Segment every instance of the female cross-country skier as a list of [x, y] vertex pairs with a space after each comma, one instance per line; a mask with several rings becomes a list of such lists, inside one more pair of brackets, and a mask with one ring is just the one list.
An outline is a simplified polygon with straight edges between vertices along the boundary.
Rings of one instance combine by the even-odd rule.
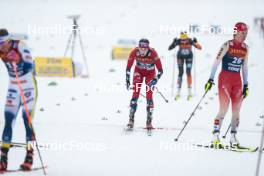
[[[228, 41], [223, 44], [217, 56], [212, 68], [210, 78], [204, 87], [206, 91], [210, 90], [213, 84], [215, 74], [218, 66], [222, 61], [222, 69], [219, 75], [218, 80], [218, 88], [219, 104], [220, 104], [218, 113], [214, 121], [213, 138], [212, 143], [216, 145], [221, 144], [220, 142], [219, 135], [223, 119], [227, 113], [230, 101], [232, 106], [231, 134], [230, 142], [231, 146], [239, 146], [239, 142], [236, 136], [237, 132], [237, 128], [239, 124], [240, 110], [243, 98], [246, 98], [248, 95], [248, 46], [244, 42], [247, 36], [248, 28], [246, 24], [242, 22], [235, 23], [233, 39]], [[242, 69], [242, 75], [243, 83], [241, 80], [241, 76], [240, 73]], [[242, 83], [244, 84], [242, 88]]]
[[181, 32], [180, 37], [181, 38], [175, 38], [169, 47], [168, 50], [172, 50], [173, 49], [177, 46], [179, 46], [179, 49], [177, 53], [177, 58], [178, 70], [179, 70], [177, 82], [178, 88], [177, 93], [175, 99], [176, 100], [180, 98], [180, 93], [182, 85], [182, 78], [184, 70], [184, 62], [186, 65], [186, 70], [188, 89], [188, 101], [192, 96], [192, 91], [191, 93], [192, 83], [192, 78], [191, 71], [193, 63], [193, 57], [192, 46], [193, 46], [198, 49], [201, 50], [201, 46], [198, 42], [196, 38], [191, 39], [191, 38], [188, 37], [187, 32]]
[[[148, 39], [141, 39], [138, 44], [138, 47], [134, 48], [131, 52], [128, 59], [127, 63], [126, 72], [126, 81], [127, 89], [130, 89], [130, 80], [131, 68], [134, 62], [137, 62], [134, 69], [133, 80], [133, 94], [130, 103], [129, 124], [128, 122], [127, 127], [133, 129], [134, 125], [134, 117], [137, 107], [137, 102], [139, 97], [142, 84], [145, 78], [146, 89], [146, 93], [147, 105], [146, 109], [147, 113], [146, 129], [152, 129], [152, 123], [154, 104], [152, 96], [154, 87], [163, 74], [162, 64], [155, 49], [150, 47]], [[158, 72], [156, 76], [156, 67]]]
[[[5, 124], [2, 136], [1, 156], [0, 161], [0, 172], [7, 170], [8, 160], [8, 154], [11, 144], [12, 140], [13, 128], [20, 107], [22, 107], [22, 116], [24, 121], [24, 125], [26, 130], [26, 139], [27, 143], [26, 152], [26, 156], [24, 162], [20, 167], [23, 170], [30, 170], [33, 163], [33, 152], [32, 141], [34, 141], [33, 129], [32, 129], [26, 113], [26, 109], [23, 103], [20, 90], [18, 84], [20, 82], [23, 90], [24, 95], [29, 111], [31, 117], [33, 117], [34, 113], [37, 96], [37, 89], [35, 79], [33, 73], [33, 63], [31, 55], [29, 50], [27, 46], [21, 41], [12, 39], [10, 35], [6, 29], [0, 29], [0, 57], [6, 66], [8, 72], [9, 78], [9, 83], [5, 107]], [[16, 78], [16, 74], [18, 74], [20, 80], [19, 82]], [[15, 71], [14, 65], [17, 69]]]

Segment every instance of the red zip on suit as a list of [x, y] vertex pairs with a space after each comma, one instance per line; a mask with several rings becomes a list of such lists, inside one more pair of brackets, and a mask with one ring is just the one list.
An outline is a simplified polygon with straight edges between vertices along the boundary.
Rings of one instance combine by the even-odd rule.
[[[148, 85], [152, 79], [156, 77], [156, 72], [155, 68], [162, 72], [162, 65], [157, 53], [153, 48], [149, 48], [149, 50], [147, 54], [143, 58], [140, 54], [137, 46], [136, 48], [132, 50], [129, 56], [127, 63], [127, 70], [130, 70], [134, 62], [135, 61], [136, 61], [136, 65], [134, 70], [133, 79], [133, 94], [132, 98], [138, 98], [139, 96], [142, 84], [145, 77], [145, 84]], [[152, 96], [153, 92], [146, 85], [146, 94], [147, 100], [152, 100]]]

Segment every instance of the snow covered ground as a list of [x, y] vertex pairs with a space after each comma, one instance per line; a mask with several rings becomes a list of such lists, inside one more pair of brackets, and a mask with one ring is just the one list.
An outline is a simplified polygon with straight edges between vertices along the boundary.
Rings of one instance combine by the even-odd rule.
[[[51, 143], [54, 147], [40, 151], [44, 160], [48, 167], [47, 172], [49, 176], [66, 175], [88, 175], [99, 176], [103, 175], [128, 176], [170, 176], [213, 175], [217, 176], [228, 175], [254, 176], [257, 159], [257, 153], [236, 153], [232, 152], [197, 149], [190, 146], [189, 142], [209, 142], [211, 138], [212, 123], [218, 108], [217, 91], [216, 86], [212, 89], [201, 104], [202, 108], [198, 110], [177, 144], [173, 141], [203, 94], [204, 85], [210, 73], [210, 67], [221, 44], [232, 37], [230, 35], [200, 35], [196, 36], [203, 47], [203, 51], [195, 51], [195, 59], [196, 91], [196, 96], [189, 103], [184, 98], [176, 102], [171, 95], [171, 89], [173, 62], [173, 52], [168, 52], [167, 48], [176, 34], [169, 34], [161, 30], [162, 26], [176, 27], [181, 26], [187, 26], [192, 23], [202, 25], [219, 24], [230, 28], [238, 21], [243, 21], [251, 25], [247, 41], [250, 47], [249, 62], [249, 97], [243, 102], [239, 132], [239, 139], [242, 144], [255, 146], [259, 145], [261, 127], [255, 124], [263, 122], [258, 116], [263, 115], [264, 83], [261, 78], [264, 73], [263, 44], [253, 24], [253, 17], [263, 16], [264, 4], [261, 0], [247, 1], [213, 1], [205, 0], [201, 1], [189, 0], [182, 1], [164, 0], [124, 1], [118, 0], [76, 1], [28, 0], [23, 1], [15, 0], [11, 1], [1, 0], [1, 7], [0, 26], [8, 28], [13, 33], [29, 33], [33, 26], [43, 28], [47, 27], [70, 26], [71, 22], [66, 16], [72, 14], [81, 14], [80, 23], [81, 27], [87, 27], [88, 32], [82, 34], [91, 78], [63, 79], [37, 78], [39, 90], [39, 96], [34, 123], [39, 143], [46, 145]], [[122, 131], [128, 120], [128, 109], [131, 93], [126, 91], [124, 85], [126, 61], [111, 61], [111, 47], [120, 38], [129, 38], [137, 40], [142, 37], [147, 37], [161, 56], [164, 69], [164, 74], [158, 85], [169, 100], [168, 104], [156, 93], [154, 99], [155, 105], [154, 126], [167, 128], [167, 130], [159, 130], [154, 132], [152, 137], [147, 136], [143, 130], [127, 135]], [[29, 34], [28, 44], [32, 50], [33, 56], [63, 56], [69, 34], [41, 34]], [[0, 130], [4, 124], [4, 107], [8, 78], [4, 65], [0, 63]], [[24, 159], [25, 151], [20, 148], [13, 148], [9, 153], [9, 169], [16, 169]], [[141, 96], [136, 117], [136, 127], [144, 127], [146, 118], [145, 101]], [[18, 116], [14, 132], [14, 141], [23, 143], [25, 134], [21, 116]], [[222, 133], [228, 127], [230, 120], [230, 111], [224, 121]], [[42, 175], [41, 171], [15, 174], [9, 175]], [[76, 50], [76, 60], [82, 63], [80, 51]], [[59, 85], [51, 87], [47, 85], [52, 81], [56, 81]], [[41, 165], [36, 154], [34, 167]], [[263, 162], [260, 175], [264, 174]], [[114, 90], [105, 90], [111, 86]], [[187, 94], [184, 89], [183, 95]], [[187, 87], [184, 81], [184, 88]], [[114, 68], [114, 72], [109, 71]]]

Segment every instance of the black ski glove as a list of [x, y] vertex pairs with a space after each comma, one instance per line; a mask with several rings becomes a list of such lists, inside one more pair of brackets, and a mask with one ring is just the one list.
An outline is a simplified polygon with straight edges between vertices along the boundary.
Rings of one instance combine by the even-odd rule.
[[209, 79], [207, 83], [205, 85], [205, 91], [208, 92], [212, 87], [213, 84], [214, 86], [214, 80], [213, 79]]
[[242, 95], [243, 93], [243, 98], [246, 98], [248, 95], [248, 85], [246, 83], [243, 87], [243, 91]]
[[197, 40], [194, 36], [193, 40], [194, 44], [197, 43]]

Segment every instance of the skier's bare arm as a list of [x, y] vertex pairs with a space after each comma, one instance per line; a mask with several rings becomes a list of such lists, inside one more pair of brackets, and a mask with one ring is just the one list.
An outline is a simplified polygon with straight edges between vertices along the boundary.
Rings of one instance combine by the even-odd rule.
[[213, 65], [211, 71], [210, 79], [212, 79], [213, 81], [217, 68], [220, 63], [221, 63], [222, 59], [228, 50], [229, 46], [228, 42], [227, 42], [223, 44], [219, 52], [218, 53]]

